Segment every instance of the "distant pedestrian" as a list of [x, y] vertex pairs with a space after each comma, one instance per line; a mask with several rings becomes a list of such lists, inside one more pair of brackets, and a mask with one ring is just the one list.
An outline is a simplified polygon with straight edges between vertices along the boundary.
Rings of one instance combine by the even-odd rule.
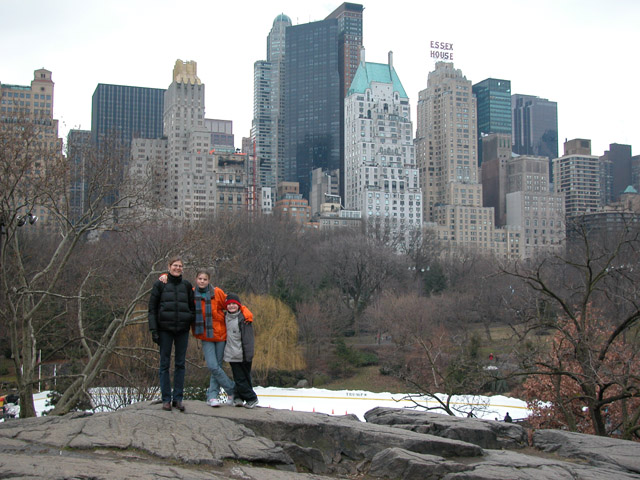
[[230, 292], [226, 298], [226, 310], [225, 319], [227, 330], [227, 341], [224, 353], [224, 360], [230, 363], [235, 383], [235, 390], [234, 405], [243, 407], [243, 401], [246, 408], [254, 408], [258, 403], [258, 398], [253, 388], [251, 374], [251, 369], [255, 346], [252, 321], [246, 318], [241, 309], [242, 305], [239, 296]]
[[508, 412], [507, 412], [504, 418], [504, 422], [510, 423], [514, 422], [513, 421], [511, 417]]

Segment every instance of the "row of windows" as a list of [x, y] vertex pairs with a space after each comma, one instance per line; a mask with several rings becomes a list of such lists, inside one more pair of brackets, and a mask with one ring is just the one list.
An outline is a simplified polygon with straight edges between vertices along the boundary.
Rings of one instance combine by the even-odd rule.
[[[1, 102], [4, 105], [25, 106], [30, 107], [31, 105], [30, 101], [26, 101], [22, 100], [18, 101], [13, 100], [8, 100], [2, 99]], [[34, 101], [33, 104], [34, 107], [42, 107], [51, 108], [51, 104], [50, 103]]]
[[[2, 94], [3, 97], [24, 98], [31, 99], [31, 93], [19, 92], [3, 91]], [[51, 94], [44, 95], [46, 94], [36, 94], [32, 95], [34, 99], [51, 100]]]

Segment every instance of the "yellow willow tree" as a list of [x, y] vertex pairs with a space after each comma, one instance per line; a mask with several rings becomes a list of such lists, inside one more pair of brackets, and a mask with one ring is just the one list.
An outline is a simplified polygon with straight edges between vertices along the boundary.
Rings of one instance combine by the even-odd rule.
[[259, 295], [248, 295], [241, 297], [243, 303], [254, 313], [255, 352], [253, 368], [257, 382], [264, 382], [270, 372], [278, 370], [296, 371], [306, 368], [301, 349], [298, 343], [298, 326], [293, 312], [285, 303], [271, 296]]

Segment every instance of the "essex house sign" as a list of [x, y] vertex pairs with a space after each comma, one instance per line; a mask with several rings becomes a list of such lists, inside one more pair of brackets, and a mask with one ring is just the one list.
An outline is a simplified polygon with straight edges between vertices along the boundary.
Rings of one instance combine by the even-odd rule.
[[430, 54], [431, 58], [438, 60], [444, 60], [453, 61], [453, 44], [445, 42], [431, 40], [430, 45], [431, 52]]

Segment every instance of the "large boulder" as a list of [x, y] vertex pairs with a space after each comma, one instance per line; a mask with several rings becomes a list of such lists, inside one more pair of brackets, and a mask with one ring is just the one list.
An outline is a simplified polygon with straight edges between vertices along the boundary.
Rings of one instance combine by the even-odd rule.
[[382, 478], [400, 478], [404, 480], [435, 480], [440, 479], [450, 473], [471, 470], [474, 468], [454, 461], [450, 461], [438, 456], [423, 454], [412, 452], [398, 448], [388, 448], [376, 454], [372, 460], [368, 473], [373, 477]]
[[[87, 478], [102, 480], [169, 478], [175, 479], [324, 480], [357, 476], [363, 478], [454, 480], [549, 479], [594, 480], [603, 478], [625, 480], [638, 477], [637, 460], [640, 456], [640, 444], [564, 432], [538, 431], [534, 438], [541, 451], [530, 447], [523, 449], [518, 426], [467, 419], [443, 419], [440, 415], [424, 417], [414, 411], [397, 417], [376, 408], [365, 415], [383, 424], [361, 422], [354, 416], [337, 417], [328, 415], [261, 408], [250, 409], [229, 407], [211, 408], [203, 402], [186, 401], [186, 413], [162, 411], [159, 405], [143, 402], [112, 413], [92, 414], [75, 413], [60, 417], [44, 417], [0, 423], [0, 477], [6, 478], [54, 479]], [[478, 444], [514, 445], [518, 451], [481, 448]]]
[[477, 445], [483, 448], [494, 449], [505, 448], [509, 449], [522, 448], [527, 445], [527, 433], [521, 426], [511, 423], [469, 418], [463, 418], [423, 411], [377, 407], [365, 413], [365, 418], [368, 423], [372, 423], [406, 429], [420, 433], [425, 433], [455, 440], [463, 441]]
[[583, 480], [631, 480], [638, 477], [634, 474], [620, 471], [614, 467], [594, 467], [583, 462], [577, 462], [563, 461], [557, 458], [543, 457], [523, 454], [515, 451], [497, 450], [487, 450], [481, 462], [469, 463], [470, 469], [443, 477], [446, 480]]
[[583, 459], [593, 465], [614, 465], [626, 471], [640, 474], [640, 444], [635, 442], [559, 430], [537, 430], [533, 436], [533, 445], [537, 448], [546, 452], [553, 452], [563, 457]]

